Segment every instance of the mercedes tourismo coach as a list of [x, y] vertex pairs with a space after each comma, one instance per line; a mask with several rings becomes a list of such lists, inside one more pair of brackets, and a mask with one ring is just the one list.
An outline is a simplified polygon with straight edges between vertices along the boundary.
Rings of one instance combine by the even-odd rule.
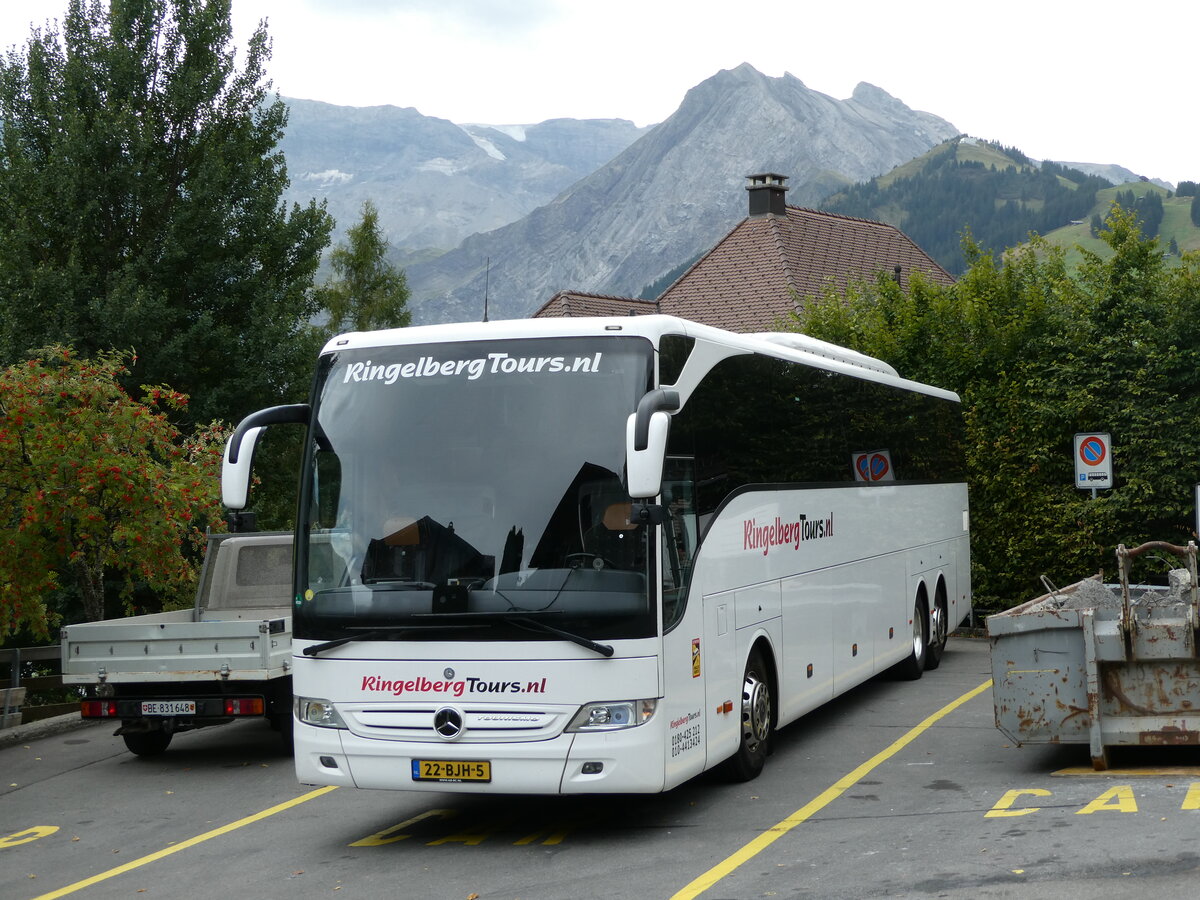
[[888, 364], [797, 334], [737, 335], [670, 316], [570, 318], [434, 326], [342, 335], [321, 353], [309, 403], [263, 410], [244, 419], [227, 447], [222, 489], [230, 509], [245, 507], [254, 442], [265, 426], [293, 421], [307, 427], [295, 547], [294, 647], [295, 765], [301, 783], [404, 790], [550, 793], [663, 791], [720, 764], [735, 778], [752, 779], [764, 764], [773, 731], [886, 668], [915, 679], [939, 662], [949, 631], [970, 609], [968, 511], [957, 395], [900, 378]]

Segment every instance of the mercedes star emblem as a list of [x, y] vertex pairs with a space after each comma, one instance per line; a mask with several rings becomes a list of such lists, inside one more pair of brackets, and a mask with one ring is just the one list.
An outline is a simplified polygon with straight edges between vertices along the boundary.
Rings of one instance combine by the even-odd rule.
[[449, 740], [459, 737], [463, 730], [463, 721], [462, 714], [456, 709], [449, 707], [443, 707], [434, 714], [433, 728], [440, 738]]

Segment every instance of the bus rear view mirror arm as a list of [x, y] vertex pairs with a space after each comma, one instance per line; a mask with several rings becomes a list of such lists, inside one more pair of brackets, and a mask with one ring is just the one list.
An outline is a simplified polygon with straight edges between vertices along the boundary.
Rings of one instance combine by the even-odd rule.
[[680, 399], [677, 391], [658, 389], [647, 392], [640, 400], [637, 407], [633, 450], [642, 451], [648, 448], [651, 423], [653, 414], [660, 411], [667, 412], [677, 412], [680, 408]]
[[243, 419], [227, 442], [222, 469], [222, 501], [227, 508], [235, 511], [244, 509], [247, 503], [253, 454], [258, 439], [265, 427], [276, 424], [306, 424], [310, 415], [309, 404], [292, 404], [272, 407], [255, 412]]
[[639, 403], [637, 411], [627, 419], [627, 472], [630, 497], [634, 499], [650, 499], [658, 496], [661, 490], [662, 472], [666, 449], [670, 418], [669, 413], [680, 409], [679, 393], [675, 391], [656, 389], [645, 394]]
[[650, 504], [644, 501], [633, 509], [633, 520], [639, 524], [646, 524], [655, 525], [662, 524], [671, 518], [671, 513], [667, 506], [660, 504]]

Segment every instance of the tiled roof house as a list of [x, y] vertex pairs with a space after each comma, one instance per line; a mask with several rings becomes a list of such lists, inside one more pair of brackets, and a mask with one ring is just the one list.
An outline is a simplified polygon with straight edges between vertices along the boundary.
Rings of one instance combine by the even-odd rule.
[[570, 291], [561, 291], [555, 295], [535, 313], [533, 317], [609, 316], [620, 316], [646, 314], [659, 312], [656, 301]]
[[951, 285], [955, 279], [896, 227], [878, 222], [785, 205], [786, 177], [772, 173], [749, 176], [749, 215], [659, 296], [656, 303], [572, 292], [559, 293], [534, 315], [538, 317], [569, 315], [625, 315], [659, 311], [741, 333], [774, 330], [805, 300], [822, 295], [828, 285], [840, 292], [853, 280], [873, 281], [881, 272], [896, 278], [906, 287], [909, 273], [916, 270], [935, 283]]

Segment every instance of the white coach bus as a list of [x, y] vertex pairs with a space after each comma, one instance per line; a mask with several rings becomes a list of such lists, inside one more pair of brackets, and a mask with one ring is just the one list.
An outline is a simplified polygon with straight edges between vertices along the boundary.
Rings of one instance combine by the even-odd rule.
[[738, 335], [666, 315], [620, 318], [566, 318], [420, 327], [338, 336], [321, 353], [310, 402], [260, 411], [244, 419], [227, 447], [222, 491], [231, 510], [245, 507], [254, 442], [265, 426], [290, 422], [308, 427], [296, 533], [294, 618], [295, 766], [300, 783], [382, 789], [546, 794], [663, 791], [718, 765], [736, 779], [754, 778], [763, 768], [773, 731], [886, 668], [912, 679], [938, 664], [949, 632], [970, 610], [968, 519], [958, 398], [953, 393], [902, 379], [886, 363], [797, 334]]

